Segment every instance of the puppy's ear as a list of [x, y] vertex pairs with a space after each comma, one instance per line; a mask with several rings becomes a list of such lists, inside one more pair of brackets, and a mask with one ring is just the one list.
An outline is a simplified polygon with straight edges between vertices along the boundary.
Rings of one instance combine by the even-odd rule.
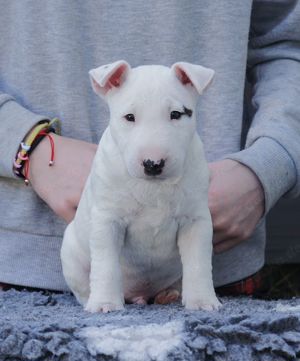
[[93, 89], [97, 95], [104, 97], [107, 93], [107, 92], [113, 88], [118, 88], [123, 84], [130, 69], [130, 65], [125, 61], [121, 60], [116, 62], [98, 67], [89, 71], [89, 74]]
[[209, 85], [212, 81], [215, 72], [212, 69], [197, 65], [185, 62], [179, 62], [172, 65], [171, 70], [175, 72], [175, 74], [184, 86], [185, 85], [194, 87], [199, 94], [201, 95], [203, 92]]

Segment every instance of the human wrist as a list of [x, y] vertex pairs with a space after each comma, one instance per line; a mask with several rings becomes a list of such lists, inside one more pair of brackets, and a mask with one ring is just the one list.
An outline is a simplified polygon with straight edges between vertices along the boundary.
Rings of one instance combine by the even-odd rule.
[[272, 208], [279, 198], [289, 191], [294, 185], [296, 181], [296, 170], [293, 161], [287, 152], [279, 143], [272, 139], [267, 137], [261, 137], [254, 142], [250, 147], [242, 151], [235, 153], [226, 156], [226, 159], [232, 159], [246, 166], [253, 171], [259, 180], [264, 190], [265, 204], [265, 214]]
[[15, 174], [19, 177], [23, 178], [27, 186], [29, 183], [28, 177], [29, 173], [29, 168], [30, 160], [29, 158], [36, 148], [38, 148], [39, 144], [43, 142], [44, 138], [48, 137], [50, 142], [51, 148], [51, 156], [49, 164], [51, 166], [53, 165], [54, 151], [54, 146], [53, 135], [56, 131], [60, 133], [60, 121], [56, 118], [50, 121], [46, 120], [38, 123], [30, 130], [24, 138], [20, 145], [15, 159], [13, 165], [13, 169]]
[[[34, 169], [36, 162], [37, 159], [43, 159], [43, 161], [47, 163], [48, 158], [49, 160], [50, 148], [49, 141], [46, 136], [42, 136], [44, 137], [40, 137], [39, 141], [35, 144], [29, 156], [30, 158], [30, 167]], [[25, 178], [25, 167], [22, 167], [22, 173]], [[51, 132], [48, 133], [53, 137], [57, 134]]]

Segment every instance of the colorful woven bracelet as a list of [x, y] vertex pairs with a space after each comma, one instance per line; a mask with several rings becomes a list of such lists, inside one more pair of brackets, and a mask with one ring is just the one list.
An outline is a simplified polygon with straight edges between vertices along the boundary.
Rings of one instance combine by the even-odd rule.
[[[51, 147], [51, 157], [49, 165], [53, 165], [54, 159], [54, 143], [52, 137], [47, 133], [52, 132], [59, 134], [61, 130], [59, 118], [55, 118], [50, 121], [43, 121], [37, 124], [30, 132], [21, 143], [16, 157], [13, 164], [13, 170], [16, 175], [24, 179], [26, 185], [30, 184], [28, 178], [29, 170], [29, 156], [43, 138], [44, 136], [48, 136], [50, 141]], [[25, 176], [22, 171], [25, 166]]]
[[[44, 136], [40, 136], [38, 135], [33, 142], [30, 148], [30, 150], [28, 154], [28, 156], [30, 155], [42, 140], [43, 140]], [[54, 128], [51, 127], [44, 130], [48, 133], [52, 133], [50, 132], [56, 133], [56, 132]]]

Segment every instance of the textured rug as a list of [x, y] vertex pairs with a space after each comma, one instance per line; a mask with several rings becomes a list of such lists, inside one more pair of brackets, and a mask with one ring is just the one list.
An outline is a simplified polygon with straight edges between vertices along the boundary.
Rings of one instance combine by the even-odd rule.
[[107, 314], [91, 314], [84, 311], [70, 294], [61, 294], [10, 290], [0, 293], [0, 360], [60, 360], [67, 361], [110, 360], [133, 361], [195, 360], [240, 361], [257, 360], [268, 361], [295, 360], [300, 359], [300, 298], [284, 301], [266, 301], [247, 298], [222, 298], [223, 308], [218, 312], [190, 312], [185, 310], [178, 304], [167, 306], [150, 305], [146, 306], [127, 305], [125, 310]]

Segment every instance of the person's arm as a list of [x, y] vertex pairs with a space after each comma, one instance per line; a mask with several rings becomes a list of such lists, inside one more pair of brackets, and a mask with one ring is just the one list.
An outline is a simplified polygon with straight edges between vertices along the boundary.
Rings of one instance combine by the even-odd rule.
[[[29, 175], [30, 185], [34, 190], [49, 206], [55, 213], [69, 223], [73, 219], [86, 180], [90, 171], [91, 166], [97, 147], [95, 144], [90, 143], [53, 134], [55, 149], [55, 164], [51, 167], [48, 166], [51, 149], [48, 138], [46, 136], [33, 151], [30, 156], [30, 168]], [[4, 177], [13, 178], [23, 183], [22, 179], [17, 177], [13, 172], [13, 162], [20, 144], [26, 135], [38, 122], [48, 118], [44, 116], [36, 114], [18, 104], [12, 96], [0, 92], [0, 177]]]
[[294, 197], [300, 194], [300, 65], [300, 3], [296, 0], [283, 0], [271, 1], [255, 0], [253, 7], [249, 44], [247, 77], [253, 88], [252, 103], [256, 111], [247, 138], [245, 150], [229, 157], [249, 167], [258, 177], [264, 189], [265, 199], [265, 212], [268, 212], [281, 196], [286, 195]]
[[13, 172], [13, 162], [20, 144], [20, 143], [28, 132], [40, 121], [47, 119], [49, 118], [47, 116], [36, 114], [25, 108], [15, 101], [13, 97], [0, 91], [0, 168], [0, 177], [17, 178]]
[[[220, 252], [227, 250], [249, 237], [254, 230], [263, 213], [267, 213], [282, 195], [296, 197], [300, 192], [300, 25], [300, 6], [298, 1], [286, 0], [268, 1], [254, 0], [249, 43], [247, 77], [253, 88], [252, 102], [255, 109], [255, 114], [247, 138], [245, 150], [233, 154], [227, 155], [225, 160], [210, 165], [212, 173], [212, 180], [210, 190], [210, 203], [214, 224], [214, 235], [215, 251]], [[222, 184], [217, 183], [222, 172]]]
[[51, 147], [46, 136], [32, 153], [30, 157], [30, 167], [29, 178], [31, 186], [41, 199], [43, 199], [55, 213], [69, 223], [74, 217], [87, 177], [88, 177], [97, 148], [96, 144], [91, 143], [54, 134], [52, 134], [55, 147], [55, 155], [54, 166], [48, 167]]

